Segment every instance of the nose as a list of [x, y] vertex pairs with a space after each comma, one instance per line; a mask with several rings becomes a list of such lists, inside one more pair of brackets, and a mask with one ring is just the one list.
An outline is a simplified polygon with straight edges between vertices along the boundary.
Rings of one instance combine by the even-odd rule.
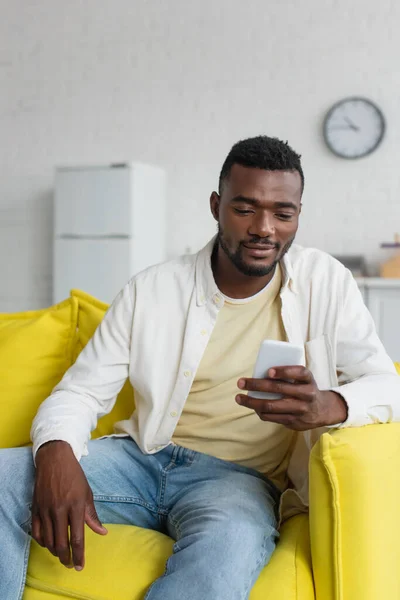
[[262, 238], [271, 236], [275, 234], [275, 228], [273, 220], [273, 216], [268, 213], [268, 211], [259, 211], [261, 212], [256, 212], [250, 226], [248, 233], [253, 236], [257, 236]]

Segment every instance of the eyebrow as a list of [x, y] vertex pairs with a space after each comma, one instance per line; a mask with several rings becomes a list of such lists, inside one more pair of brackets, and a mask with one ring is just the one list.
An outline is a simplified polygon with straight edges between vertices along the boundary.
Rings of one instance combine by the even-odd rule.
[[[259, 200], [239, 195], [231, 199], [231, 203], [244, 203], [252, 205], [259, 208], [262, 204]], [[279, 201], [273, 203], [275, 208], [282, 209], [287, 208], [297, 210], [298, 206], [294, 202], [286, 201]]]

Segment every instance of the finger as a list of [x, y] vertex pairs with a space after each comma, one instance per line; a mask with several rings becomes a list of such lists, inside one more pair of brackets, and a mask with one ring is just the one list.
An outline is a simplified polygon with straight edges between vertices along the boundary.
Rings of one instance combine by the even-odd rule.
[[93, 501], [86, 506], [85, 517], [85, 521], [88, 526], [96, 533], [101, 534], [99, 535], [104, 535], [108, 533], [107, 529], [103, 526], [97, 514]]
[[306, 413], [307, 405], [302, 401], [295, 398], [289, 397], [273, 400], [253, 398], [251, 396], [243, 395], [238, 395], [236, 398], [236, 402], [241, 405], [253, 410], [259, 414], [265, 413], [266, 414], [273, 414], [277, 415], [279, 414], [300, 416]]
[[55, 546], [55, 552], [62, 564], [67, 567], [71, 567], [71, 557], [68, 526], [68, 518], [65, 510], [54, 513], [53, 518], [54, 538]]
[[70, 514], [69, 520], [70, 524], [70, 541], [72, 553], [72, 561], [75, 568], [78, 572], [84, 568], [84, 554], [85, 550], [84, 543], [84, 528], [85, 520], [84, 513], [75, 511]]
[[276, 379], [289, 380], [300, 383], [313, 383], [313, 375], [306, 367], [299, 365], [294, 366], [288, 366], [274, 367], [268, 371], [268, 377], [272, 379]]
[[248, 378], [239, 380], [238, 385], [242, 390], [247, 390], [251, 396], [251, 392], [267, 392], [276, 394], [280, 394], [283, 396], [306, 399], [306, 393], [307, 391], [304, 386], [297, 383], [292, 383], [285, 381], [269, 379], [259, 379]]
[[280, 414], [261, 413], [259, 416], [261, 420], [268, 422], [279, 424], [289, 429], [296, 431], [304, 431], [309, 429], [309, 425], [302, 422], [300, 418], [294, 415], [284, 414]]
[[45, 546], [43, 537], [41, 520], [38, 514], [32, 514], [31, 536], [39, 545], [43, 547]]
[[53, 523], [51, 518], [49, 514], [45, 513], [40, 515], [42, 526], [42, 530], [44, 545], [54, 556], [57, 556], [55, 549], [54, 540]]

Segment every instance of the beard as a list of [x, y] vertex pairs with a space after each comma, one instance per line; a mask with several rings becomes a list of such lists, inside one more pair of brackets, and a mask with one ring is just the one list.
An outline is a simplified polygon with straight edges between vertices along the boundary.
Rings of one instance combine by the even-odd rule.
[[[254, 243], [263, 244], [262, 239], [258, 237], [254, 237], [250, 240], [238, 242], [236, 250], [232, 251], [229, 247], [224, 235], [224, 231], [218, 222], [218, 232], [217, 241], [223, 251], [240, 273], [252, 277], [263, 277], [272, 273], [273, 273], [277, 265], [293, 244], [295, 237], [294, 235], [282, 248], [279, 242], [276, 246], [277, 253], [274, 261], [268, 265], [263, 264], [263, 265], [250, 264], [244, 259], [243, 252], [243, 244], [248, 243]], [[264, 243], [271, 243], [267, 238]]]

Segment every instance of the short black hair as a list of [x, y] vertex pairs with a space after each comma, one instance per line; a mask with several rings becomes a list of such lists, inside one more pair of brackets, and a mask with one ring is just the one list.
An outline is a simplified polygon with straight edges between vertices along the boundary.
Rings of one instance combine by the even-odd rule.
[[297, 154], [289, 145], [288, 142], [283, 142], [277, 138], [261, 135], [259, 136], [250, 138], [239, 141], [231, 149], [222, 167], [219, 179], [219, 194], [221, 194], [224, 180], [228, 178], [230, 174], [232, 166], [235, 164], [272, 171], [297, 171], [301, 176], [302, 193], [304, 189], [304, 175], [301, 164], [301, 155]]

